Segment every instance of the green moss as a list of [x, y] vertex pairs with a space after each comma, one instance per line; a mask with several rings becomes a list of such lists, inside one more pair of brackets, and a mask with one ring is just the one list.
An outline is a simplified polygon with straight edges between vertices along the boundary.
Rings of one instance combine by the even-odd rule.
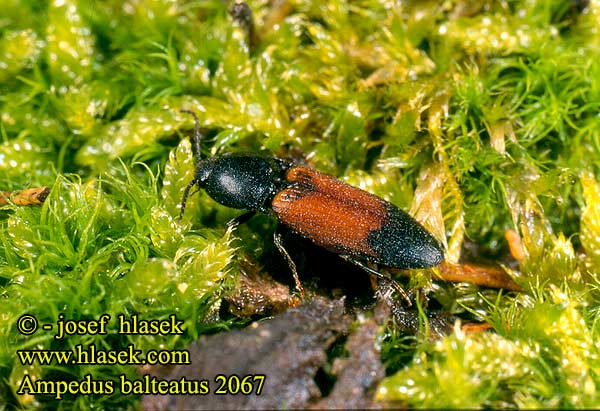
[[[178, 111], [183, 108], [196, 110], [206, 134], [201, 150], [206, 155], [232, 150], [262, 150], [280, 155], [301, 153], [312, 165], [386, 198], [417, 216], [447, 245], [447, 260], [458, 261], [466, 238], [487, 258], [501, 262], [508, 252], [504, 230], [518, 230], [526, 257], [511, 271], [524, 293], [500, 293], [462, 284], [434, 283], [428, 296], [464, 320], [487, 319], [494, 327], [493, 332], [471, 335], [458, 331], [439, 341], [409, 340], [390, 331], [384, 340], [384, 359], [395, 373], [382, 382], [377, 395], [381, 401], [400, 401], [414, 407], [598, 407], [600, 280], [598, 212], [600, 160], [600, 2], [587, 2], [526, 0], [504, 1], [292, 1], [289, 16], [279, 17], [268, 1], [251, 1], [260, 40], [255, 46], [229, 17], [226, 4], [219, 0], [196, 2], [171, 1], [6, 0], [0, 20], [0, 191], [47, 185], [53, 189], [42, 208], [20, 208], [10, 204], [0, 209], [0, 282], [3, 307], [0, 326], [0, 407], [135, 408], [138, 398], [118, 396], [71, 396], [59, 405], [53, 399], [13, 395], [24, 375], [80, 379], [88, 372], [100, 380], [135, 374], [135, 368], [27, 366], [18, 363], [16, 349], [44, 348], [66, 349], [82, 343], [112, 348], [125, 346], [181, 348], [207, 330], [231, 325], [218, 317], [219, 296], [238, 272], [238, 259], [262, 254], [257, 240], [272, 229], [258, 222], [246, 231], [225, 230], [225, 223], [239, 212], [219, 206], [203, 193], [191, 196], [182, 222], [177, 221], [182, 190], [193, 176], [192, 146], [184, 136], [193, 129], [193, 118]], [[185, 335], [148, 338], [118, 335], [77, 336], [57, 342], [47, 330], [25, 337], [16, 332], [16, 321], [24, 312], [34, 314], [40, 322], [55, 323], [59, 314], [74, 320], [135, 313], [144, 318], [165, 318], [175, 312], [185, 323]], [[430, 285], [429, 272], [421, 272], [412, 283]]]

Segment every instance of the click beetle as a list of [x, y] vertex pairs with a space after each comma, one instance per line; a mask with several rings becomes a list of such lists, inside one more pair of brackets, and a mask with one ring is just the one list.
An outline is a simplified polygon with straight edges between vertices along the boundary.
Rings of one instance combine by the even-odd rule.
[[[201, 134], [197, 116], [193, 111], [181, 110], [194, 116], [197, 163], [194, 177], [184, 190], [179, 217], [183, 216], [190, 191], [194, 186], [205, 190], [208, 195], [217, 202], [228, 207], [271, 215], [294, 232], [339, 255], [378, 277], [389, 278], [364, 264], [369, 262], [400, 269], [428, 268], [440, 264], [444, 258], [442, 246], [427, 230], [412, 217], [389, 202], [374, 195], [340, 181], [334, 177], [280, 158], [243, 153], [229, 153], [202, 159], [200, 151]], [[298, 290], [303, 296], [303, 290], [297, 275], [295, 264], [283, 246], [280, 235], [275, 233], [275, 244], [286, 259], [293, 273]]]

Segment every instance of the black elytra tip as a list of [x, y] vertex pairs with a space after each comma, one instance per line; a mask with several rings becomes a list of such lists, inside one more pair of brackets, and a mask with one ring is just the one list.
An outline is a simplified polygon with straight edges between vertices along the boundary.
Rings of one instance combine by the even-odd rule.
[[379, 256], [380, 263], [386, 266], [407, 269], [429, 268], [440, 264], [444, 259], [443, 247], [425, 228], [409, 215], [391, 205], [388, 209], [388, 215], [380, 229], [370, 231], [367, 241]]

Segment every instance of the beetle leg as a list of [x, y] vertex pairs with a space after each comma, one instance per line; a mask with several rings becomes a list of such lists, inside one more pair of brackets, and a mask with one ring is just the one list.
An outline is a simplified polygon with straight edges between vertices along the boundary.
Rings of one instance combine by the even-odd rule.
[[248, 211], [238, 216], [233, 218], [226, 223], [227, 227], [229, 227], [242, 224], [246, 222], [256, 214], [254, 211]]
[[387, 284], [391, 285], [403, 298], [407, 303], [409, 307], [412, 306], [410, 299], [403, 288], [395, 281], [388, 275], [380, 272], [371, 268], [362, 262], [351, 257], [346, 255], [341, 255], [342, 258], [349, 262], [356, 265], [365, 271], [383, 281]]
[[274, 242], [279, 251], [285, 258], [288, 264], [293, 276], [296, 286], [296, 288], [300, 294], [300, 296], [303, 300], [305, 293], [304, 295], [304, 290], [299, 278], [297, 271], [296, 265], [287, 251], [284, 247], [282, 241], [282, 237], [280, 233], [276, 232], [274, 234]]

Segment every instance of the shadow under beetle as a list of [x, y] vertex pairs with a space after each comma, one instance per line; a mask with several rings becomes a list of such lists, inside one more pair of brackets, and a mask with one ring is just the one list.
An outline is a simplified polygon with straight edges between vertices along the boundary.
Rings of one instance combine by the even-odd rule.
[[[185, 188], [181, 204], [180, 219], [184, 213], [187, 199], [193, 186], [205, 190], [210, 197], [224, 206], [271, 215], [294, 232], [329, 250], [334, 252], [368, 272], [397, 284], [387, 276], [365, 265], [369, 262], [400, 269], [428, 268], [437, 265], [444, 260], [443, 247], [427, 230], [412, 217], [389, 202], [374, 195], [340, 181], [334, 177], [309, 168], [298, 166], [288, 160], [248, 153], [229, 153], [202, 159], [200, 151], [201, 133], [197, 116], [194, 111], [180, 110], [193, 115], [195, 122], [195, 137], [197, 161], [194, 178]], [[293, 274], [297, 289], [303, 297], [304, 292], [298, 276], [295, 264], [283, 246], [280, 234], [275, 233], [275, 244], [287, 261]]]

